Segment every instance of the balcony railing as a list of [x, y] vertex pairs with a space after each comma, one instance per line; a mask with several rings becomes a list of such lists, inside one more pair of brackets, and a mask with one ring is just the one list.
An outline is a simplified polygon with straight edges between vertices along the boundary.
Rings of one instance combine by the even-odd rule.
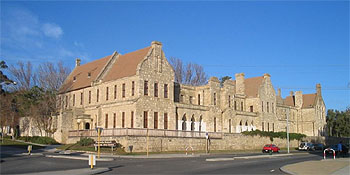
[[[170, 130], [156, 129], [134, 128], [108, 128], [103, 130], [101, 134], [101, 137], [125, 136], [147, 136], [147, 132], [149, 137], [168, 137], [189, 138], [205, 138], [206, 136], [206, 132], [192, 131]], [[68, 136], [71, 137], [97, 137], [97, 132], [94, 128], [93, 130], [70, 130]], [[209, 138], [214, 139], [218, 139], [222, 138], [222, 133], [220, 132], [208, 132]]]

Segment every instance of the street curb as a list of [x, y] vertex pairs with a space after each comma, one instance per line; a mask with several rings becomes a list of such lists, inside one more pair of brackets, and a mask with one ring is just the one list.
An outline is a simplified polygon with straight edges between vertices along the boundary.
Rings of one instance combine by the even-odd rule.
[[[160, 156], [155, 155], [151, 155], [147, 157], [146, 155], [137, 155], [133, 156], [121, 155], [101, 155], [101, 157], [118, 158], [127, 158], [134, 159], [132, 158], [139, 159], [160, 159], [177, 158], [187, 158], [200, 157], [199, 153], [198, 155], [188, 155], [182, 154], [184, 155], [176, 154], [174, 155], [176, 156], [172, 155], [168, 155], [164, 156], [160, 155]], [[90, 155], [88, 154], [81, 154], [84, 155]]]
[[32, 173], [20, 174], [23, 175], [48, 175], [46, 174], [55, 175], [65, 175], [69, 174], [82, 175], [91, 175], [98, 174], [112, 170], [109, 168], [98, 168], [92, 169], [92, 170], [88, 168], [83, 168], [85, 169], [74, 169], [70, 170], [54, 171], [38, 172]]
[[284, 168], [286, 166], [284, 166], [280, 168], [281, 171], [287, 174], [294, 175], [298, 175], [296, 173], [289, 171]]
[[226, 161], [238, 159], [251, 159], [266, 158], [280, 157], [285, 156], [301, 155], [304, 155], [299, 153], [297, 154], [286, 154], [270, 155], [265, 155], [249, 156], [240, 157], [226, 158], [216, 158], [206, 159], [206, 161]]
[[[55, 158], [63, 158], [67, 159], [82, 160], [89, 160], [89, 157], [84, 157], [72, 156], [56, 155], [47, 155], [44, 157]], [[111, 158], [97, 158], [96, 161], [112, 161], [115, 159]]]

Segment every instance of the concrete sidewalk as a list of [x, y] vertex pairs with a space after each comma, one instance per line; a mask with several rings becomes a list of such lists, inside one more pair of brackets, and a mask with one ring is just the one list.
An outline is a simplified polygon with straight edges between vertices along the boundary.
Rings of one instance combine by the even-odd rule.
[[284, 166], [280, 168], [280, 170], [288, 174], [297, 175], [312, 174], [325, 175], [346, 175], [350, 174], [350, 158], [339, 158], [337, 159], [330, 159], [315, 161], [309, 161], [301, 162]]
[[96, 168], [92, 169], [88, 168], [85, 168], [81, 169], [74, 169], [70, 170], [54, 171], [38, 172], [32, 173], [28, 173], [24, 175], [49, 175], [47, 174], [54, 175], [67, 175], [71, 174], [78, 175], [89, 175], [98, 174], [109, 171], [111, 169], [107, 168]]

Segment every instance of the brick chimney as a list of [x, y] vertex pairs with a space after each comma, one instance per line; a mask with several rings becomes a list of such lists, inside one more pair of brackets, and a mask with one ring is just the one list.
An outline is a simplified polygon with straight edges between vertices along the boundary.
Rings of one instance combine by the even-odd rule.
[[320, 84], [316, 84], [316, 92], [318, 96], [321, 96], [321, 85]]
[[236, 85], [236, 94], [239, 94], [244, 95], [245, 93], [245, 88], [244, 77], [244, 73], [237, 73], [236, 75], [235, 73]]
[[296, 107], [301, 108], [303, 104], [303, 98], [302, 91], [296, 91], [295, 94], [295, 105]]
[[294, 92], [292, 91], [290, 91], [290, 96], [293, 97], [294, 96]]
[[81, 60], [82, 59], [77, 58], [76, 61], [75, 67], [76, 67], [80, 66]]

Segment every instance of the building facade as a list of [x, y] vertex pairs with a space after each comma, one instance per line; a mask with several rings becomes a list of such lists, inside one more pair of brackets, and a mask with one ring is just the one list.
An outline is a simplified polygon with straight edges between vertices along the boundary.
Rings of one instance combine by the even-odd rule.
[[289, 132], [301, 133], [311, 136], [321, 136], [326, 125], [325, 112], [325, 106], [321, 93], [321, 86], [316, 84], [316, 94], [304, 94], [300, 91], [292, 93], [283, 100], [279, 89], [277, 94], [272, 84], [270, 74], [265, 74], [259, 77], [245, 78], [243, 73], [235, 73], [235, 80], [227, 80], [221, 85], [217, 77], [211, 77], [206, 85], [200, 86], [192, 86], [175, 83], [174, 78], [174, 70], [168, 62], [162, 49], [162, 43], [153, 40], [151, 46], [123, 55], [116, 52], [109, 56], [81, 65], [79, 59], [76, 60], [76, 66], [64, 83], [60, 90], [60, 94], [58, 98], [60, 110], [56, 122], [57, 131], [54, 135], [55, 139], [66, 144], [71, 130], [89, 130], [99, 127], [113, 129], [127, 128], [131, 129], [148, 128], [146, 130], [179, 131], [202, 133], [237, 133], [259, 129], [263, 131], [286, 131], [288, 119]]

